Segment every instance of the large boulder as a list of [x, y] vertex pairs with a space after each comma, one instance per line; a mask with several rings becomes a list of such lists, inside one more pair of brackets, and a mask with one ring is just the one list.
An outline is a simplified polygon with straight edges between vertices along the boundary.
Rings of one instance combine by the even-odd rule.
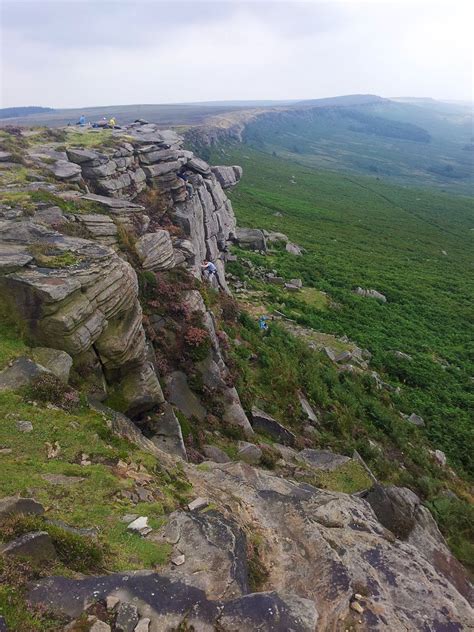
[[12, 361], [10, 365], [0, 371], [0, 392], [6, 390], [18, 390], [28, 385], [36, 378], [48, 372], [46, 368], [26, 357], [20, 357], [13, 361]]
[[333, 471], [351, 460], [351, 458], [346, 456], [334, 453], [328, 450], [317, 450], [308, 448], [299, 452], [297, 458], [313, 468], [325, 471]]
[[355, 293], [359, 295], [364, 297], [373, 298], [380, 301], [384, 303], [387, 302], [387, 298], [381, 293], [376, 290], [372, 289], [366, 289], [359, 286], [359, 287], [356, 288]]
[[44, 367], [65, 383], [69, 381], [69, 376], [73, 361], [70, 355], [64, 351], [46, 347], [37, 347], [32, 350], [32, 356], [40, 365]]
[[363, 606], [356, 616], [362, 630], [372, 631], [389, 630], [468, 629], [473, 617], [473, 610], [461, 592], [461, 578], [451, 572], [452, 567], [435, 562], [426, 551], [433, 543], [431, 531], [420, 523], [419, 540], [399, 540], [382, 525], [365, 498], [317, 489], [305, 483], [296, 483], [241, 463], [220, 464], [208, 463], [206, 469], [189, 473], [191, 481], [212, 504], [225, 507], [238, 522], [249, 525], [261, 543], [257, 557], [268, 573], [264, 590], [278, 590], [279, 596], [288, 591], [312, 603], [319, 615], [318, 624], [312, 629], [333, 631], [349, 629], [354, 625], [352, 604], [354, 592], [363, 594]]
[[252, 407], [252, 426], [255, 431], [271, 436], [272, 438], [285, 445], [294, 445], [296, 438], [295, 434], [288, 429], [269, 415], [256, 407]]
[[210, 168], [214, 174], [222, 187], [224, 189], [230, 188], [236, 185], [240, 180], [243, 172], [242, 167], [238, 166], [214, 166]]
[[267, 249], [265, 236], [262, 230], [259, 229], [243, 228], [238, 227], [236, 231], [235, 240], [238, 246], [244, 249], [263, 251]]
[[167, 453], [181, 458], [187, 461], [187, 454], [185, 449], [181, 427], [177, 418], [171, 405], [165, 403], [161, 411], [156, 417], [156, 422], [151, 439], [154, 444], [162, 450]]

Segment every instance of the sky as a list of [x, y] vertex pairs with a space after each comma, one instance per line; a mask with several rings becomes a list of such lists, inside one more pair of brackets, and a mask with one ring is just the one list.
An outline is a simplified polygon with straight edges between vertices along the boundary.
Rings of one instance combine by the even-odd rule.
[[61, 108], [146, 103], [169, 103], [226, 100], [308, 99], [350, 94], [377, 94], [384, 97], [409, 96], [456, 100], [473, 100], [473, 0], [348, 0], [312, 1], [308, 2], [260, 0], [241, 2], [234, 0], [199, 1], [123, 0], [0, 0], [0, 107], [37, 105]]

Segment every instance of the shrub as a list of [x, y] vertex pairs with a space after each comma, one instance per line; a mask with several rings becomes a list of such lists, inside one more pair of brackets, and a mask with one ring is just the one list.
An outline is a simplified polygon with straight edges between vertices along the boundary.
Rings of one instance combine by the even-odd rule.
[[78, 392], [73, 389], [51, 373], [44, 373], [35, 377], [25, 389], [24, 393], [26, 398], [45, 403], [51, 403], [65, 410], [70, 411], [77, 409], [80, 403], [80, 398]]

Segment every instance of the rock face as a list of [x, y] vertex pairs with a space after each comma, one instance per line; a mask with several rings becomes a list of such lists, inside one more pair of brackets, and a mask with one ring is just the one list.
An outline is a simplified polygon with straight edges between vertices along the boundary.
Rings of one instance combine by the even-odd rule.
[[136, 250], [142, 265], [145, 270], [150, 270], [154, 271], [172, 268], [175, 266], [175, 260], [172, 242], [169, 232], [165, 230], [161, 230], [153, 233], [147, 233], [138, 239], [135, 245]]
[[196, 491], [209, 497], [211, 502], [221, 505], [227, 503], [229, 512], [238, 519], [244, 519], [264, 543], [258, 555], [269, 574], [263, 589], [296, 593], [299, 597], [313, 602], [319, 615], [317, 630], [339, 631], [351, 626], [350, 605], [353, 593], [363, 592], [366, 597], [362, 614], [357, 618], [362, 620], [361, 629], [372, 631], [442, 629], [460, 630], [469, 627], [473, 613], [463, 593], [468, 584], [465, 572], [453, 573], [453, 557], [445, 558], [444, 554], [435, 560], [435, 540], [426, 517], [430, 513], [423, 508], [407, 541], [399, 540], [380, 523], [367, 501], [358, 497], [315, 489], [311, 485], [294, 483], [242, 464], [211, 464], [207, 470], [192, 478]]

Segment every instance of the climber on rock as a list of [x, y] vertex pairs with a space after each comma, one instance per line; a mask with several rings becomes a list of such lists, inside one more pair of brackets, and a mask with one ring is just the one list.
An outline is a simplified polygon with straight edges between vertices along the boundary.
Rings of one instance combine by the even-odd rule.
[[201, 265], [201, 266], [203, 273], [205, 279], [212, 285], [214, 280], [216, 277], [217, 273], [217, 269], [215, 265], [215, 264], [210, 261], [205, 260]]

